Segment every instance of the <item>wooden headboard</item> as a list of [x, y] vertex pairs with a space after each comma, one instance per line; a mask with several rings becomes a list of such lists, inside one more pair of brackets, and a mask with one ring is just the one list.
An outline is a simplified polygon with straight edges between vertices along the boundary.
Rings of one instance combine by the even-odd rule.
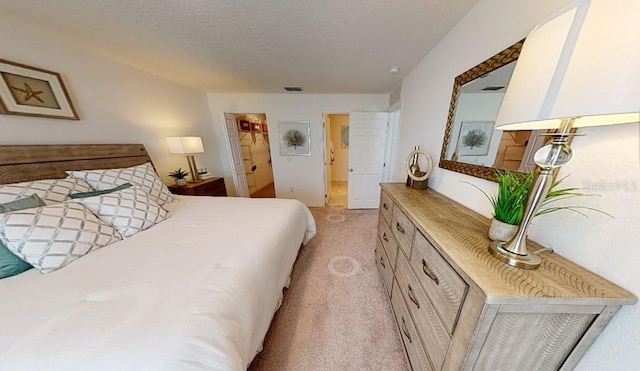
[[42, 179], [66, 178], [65, 171], [72, 170], [106, 169], [128, 167], [138, 165], [147, 162], [152, 162], [143, 144], [84, 144], [80, 145], [0, 145], [0, 184], [4, 184]]

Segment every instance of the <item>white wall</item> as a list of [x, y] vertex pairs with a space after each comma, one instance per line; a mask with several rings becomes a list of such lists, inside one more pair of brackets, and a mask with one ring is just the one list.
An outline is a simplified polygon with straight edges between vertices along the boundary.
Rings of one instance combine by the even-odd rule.
[[141, 143], [146, 146], [161, 176], [165, 177], [168, 184], [173, 183], [165, 175], [178, 167], [187, 168], [185, 156], [168, 154], [165, 136], [184, 135], [202, 136], [206, 152], [197, 156], [198, 167], [206, 167], [215, 175], [220, 168], [208, 104], [205, 93], [166, 80], [89, 52], [60, 40], [51, 38], [47, 31], [33, 30], [11, 20], [0, 17], [0, 41], [2, 58], [27, 65], [35, 66], [60, 73], [80, 117], [80, 121], [65, 120], [7, 115], [0, 115], [0, 144], [64, 144], [87, 143]]
[[[224, 142], [223, 123], [221, 116], [222, 112], [234, 113], [243, 112], [264, 112], [269, 120], [269, 135], [272, 152], [272, 156], [276, 194], [280, 198], [295, 198], [311, 206], [324, 206], [325, 181], [324, 176], [324, 157], [322, 125], [323, 113], [338, 113], [360, 111], [387, 111], [389, 94], [221, 94], [208, 94], [214, 128], [218, 139], [217, 147], [219, 151], [217, 155], [222, 160], [227, 188], [230, 192], [234, 189], [228, 157]], [[310, 121], [311, 137], [311, 156], [279, 156], [278, 121], [303, 120]]]
[[[640, 274], [638, 269], [640, 232], [638, 225], [640, 218], [640, 181], [639, 126], [635, 124], [616, 127], [605, 127], [582, 130], [588, 136], [575, 138], [573, 142], [574, 158], [560, 173], [572, 175], [567, 179], [567, 185], [589, 186], [602, 196], [579, 201], [584, 205], [598, 208], [615, 215], [615, 219], [594, 215], [587, 219], [571, 213], [558, 213], [538, 218], [529, 233], [532, 239], [553, 248], [559, 253], [635, 293], [640, 296]], [[419, 144], [436, 158], [439, 158], [453, 82], [457, 75], [523, 38], [538, 21], [557, 8], [565, 4], [565, 0], [481, 0], [424, 59], [403, 81], [403, 109], [398, 158], [398, 164], [403, 163], [414, 144]], [[638, 349], [640, 335], [640, 310], [638, 304], [621, 310], [590, 349], [579, 364], [576, 370], [637, 370], [640, 360]], [[484, 196], [461, 181], [470, 182], [489, 192], [496, 191], [495, 183], [436, 168], [429, 179], [430, 187], [487, 216], [492, 212]], [[404, 181], [405, 174], [396, 174], [396, 181]]]
[[349, 126], [349, 115], [330, 115], [331, 121], [331, 139], [334, 145], [334, 162], [332, 166], [332, 179], [336, 181], [348, 181], [348, 172], [349, 148], [342, 148], [342, 129]]

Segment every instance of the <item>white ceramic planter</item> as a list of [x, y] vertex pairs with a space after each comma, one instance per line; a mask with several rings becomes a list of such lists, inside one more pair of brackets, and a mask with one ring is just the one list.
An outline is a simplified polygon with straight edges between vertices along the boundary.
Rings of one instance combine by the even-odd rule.
[[492, 218], [488, 236], [491, 240], [496, 241], [507, 241], [511, 239], [515, 234], [517, 232], [518, 226], [505, 223], [498, 220], [494, 218]]
[[182, 179], [176, 179], [176, 184], [179, 186], [185, 186], [187, 184], [187, 180], [184, 178]]

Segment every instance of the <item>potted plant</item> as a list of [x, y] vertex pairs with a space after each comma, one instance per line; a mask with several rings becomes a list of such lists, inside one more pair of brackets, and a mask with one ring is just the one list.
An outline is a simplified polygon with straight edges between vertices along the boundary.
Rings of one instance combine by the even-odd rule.
[[[496, 241], [507, 241], [515, 234], [522, 219], [527, 201], [529, 191], [535, 179], [533, 171], [523, 175], [509, 171], [496, 171], [496, 177], [498, 184], [498, 192], [494, 195], [489, 195], [478, 187], [472, 184], [488, 198], [493, 208], [493, 217], [489, 232], [489, 239]], [[583, 210], [590, 210], [610, 216], [611, 215], [596, 209], [584, 206], [571, 205], [567, 206], [549, 206], [555, 202], [581, 196], [595, 196], [590, 194], [581, 193], [579, 188], [559, 188], [567, 176], [554, 181], [536, 216], [562, 210], [572, 211], [587, 217]]]
[[187, 182], [186, 177], [188, 176], [189, 172], [184, 171], [180, 168], [168, 174], [168, 175], [173, 178], [175, 179], [176, 183], [178, 186], [182, 186], [186, 185]]

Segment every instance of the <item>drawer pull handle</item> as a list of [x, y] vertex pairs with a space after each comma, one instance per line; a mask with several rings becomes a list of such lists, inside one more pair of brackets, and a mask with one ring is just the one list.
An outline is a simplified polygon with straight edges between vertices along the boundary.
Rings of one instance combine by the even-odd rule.
[[405, 232], [405, 231], [401, 226], [398, 221], [396, 224], [396, 228], [400, 233], [404, 234]]
[[389, 209], [386, 203], [383, 203], [383, 206], [384, 210], [389, 210]]
[[439, 285], [439, 280], [437, 276], [428, 268], [425, 259], [422, 259], [423, 270], [424, 274], [428, 276], [431, 280], [433, 280], [436, 285]]
[[405, 336], [406, 336], [410, 343], [412, 343], [412, 340], [410, 335], [406, 327], [406, 323], [404, 318], [402, 315], [402, 330]]
[[382, 237], [384, 241], [389, 242], [387, 235], [386, 237], [386, 232], [385, 234], [384, 232]]
[[411, 301], [416, 305], [419, 310], [420, 306], [417, 300], [413, 294], [414, 294], [412, 289], [411, 285], [408, 285], [408, 295]]
[[386, 268], [386, 266], [382, 257], [380, 257], [380, 264], [384, 267], [382, 268]]

